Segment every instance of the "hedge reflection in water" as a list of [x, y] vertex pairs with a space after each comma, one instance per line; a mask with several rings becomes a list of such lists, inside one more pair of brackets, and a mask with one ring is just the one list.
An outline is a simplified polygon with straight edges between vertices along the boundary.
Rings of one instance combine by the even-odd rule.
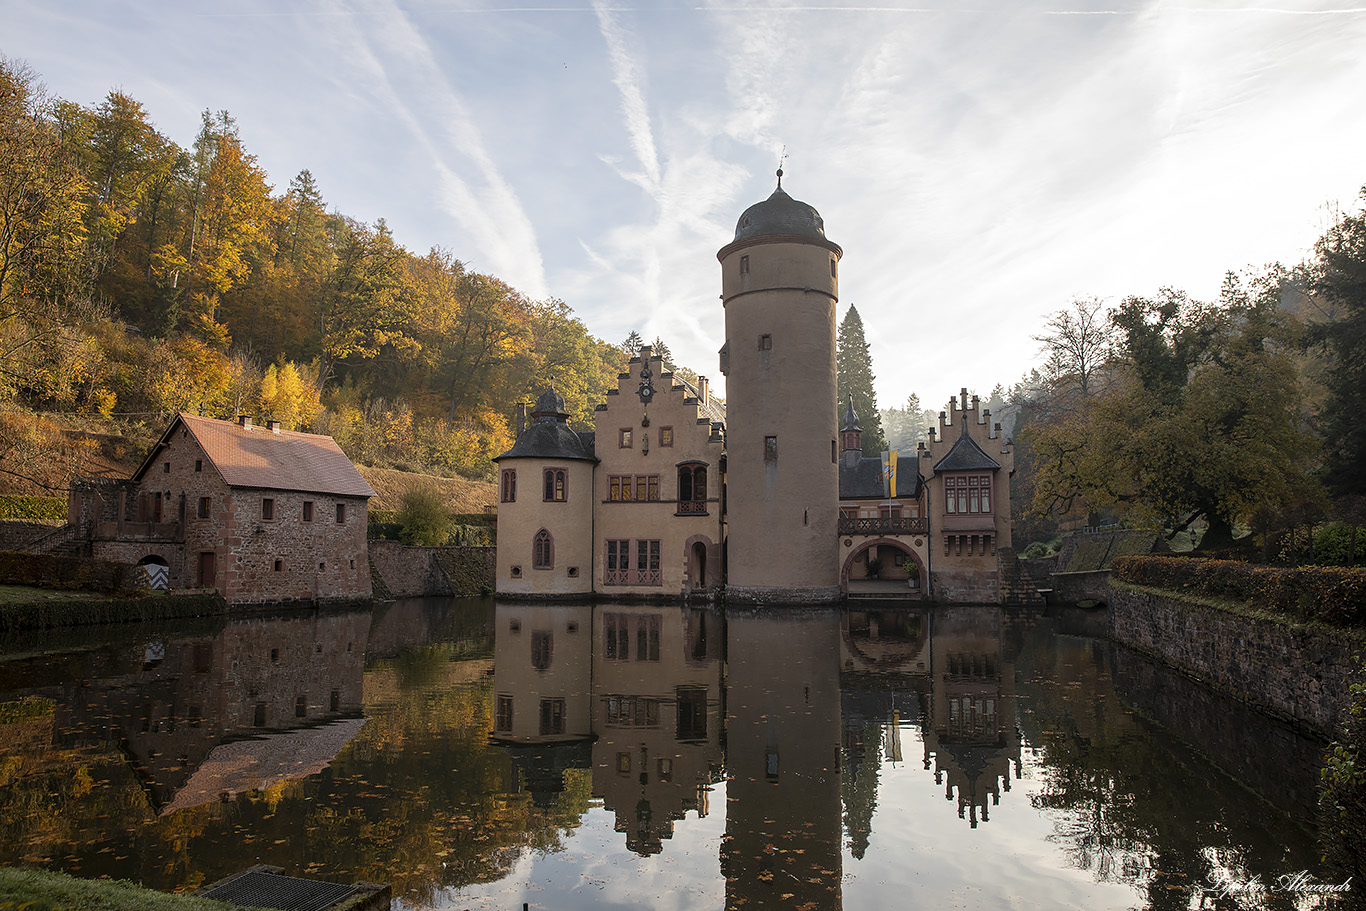
[[[286, 615], [154, 629], [120, 628], [69, 653], [30, 643], [0, 667], [0, 861], [133, 879], [163, 890], [188, 890], [261, 861], [316, 878], [391, 882], [403, 905], [594, 907], [605, 899], [643, 907], [660, 891], [677, 891], [679, 907], [849, 908], [954, 901], [983, 907], [1027, 901], [1042, 907], [1190, 907], [1213, 876], [1266, 882], [1306, 869], [1323, 882], [1308, 826], [1320, 747], [1101, 640], [1060, 633], [1055, 618], [988, 607], [738, 613], [692, 608], [608, 604], [556, 606], [478, 601], [405, 601], [364, 613]], [[1219, 906], [1296, 907], [1293, 896], [1275, 892], [1228, 899]]]

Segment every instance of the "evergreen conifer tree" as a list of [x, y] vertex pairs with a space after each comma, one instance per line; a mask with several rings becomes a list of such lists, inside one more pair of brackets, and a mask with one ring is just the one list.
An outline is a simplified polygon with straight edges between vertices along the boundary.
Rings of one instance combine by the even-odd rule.
[[837, 422], [842, 414], [842, 406], [851, 394], [862, 431], [863, 453], [867, 456], [876, 456], [888, 447], [876, 403], [872, 365], [862, 321], [855, 307], [851, 306], [838, 328], [837, 341]]

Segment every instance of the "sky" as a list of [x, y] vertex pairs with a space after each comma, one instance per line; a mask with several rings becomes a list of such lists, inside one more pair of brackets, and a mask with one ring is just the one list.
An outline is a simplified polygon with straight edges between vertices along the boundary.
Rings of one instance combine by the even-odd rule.
[[1260, 5], [1219, 0], [920, 0], [916, 2], [575, 2], [571, 0], [0, 0], [0, 54], [26, 61], [54, 95], [92, 106], [116, 88], [142, 102], [159, 131], [188, 148], [205, 109], [228, 111], [279, 193], [301, 169], [311, 170], [329, 207], [366, 223], [384, 218], [401, 244], [419, 254], [435, 246], [539, 299], [561, 298], [597, 337], [618, 343], [632, 331], [667, 342], [678, 362], [715, 379], [724, 329], [716, 251], [730, 241], [742, 210], [772, 193], [781, 161], [786, 191], [820, 211], [829, 238], [842, 246], [838, 319], [857, 306], [870, 345], [880, 407], [902, 405], [912, 391], [936, 408], [963, 385], [985, 395], [1042, 362], [1037, 340], [1048, 317], [1079, 297], [1117, 301], [1171, 287], [1213, 301], [1226, 274], [1303, 261], [1336, 212], [1355, 210], [1366, 179], [1366, 9], [1361, 0], [1260, 0]]

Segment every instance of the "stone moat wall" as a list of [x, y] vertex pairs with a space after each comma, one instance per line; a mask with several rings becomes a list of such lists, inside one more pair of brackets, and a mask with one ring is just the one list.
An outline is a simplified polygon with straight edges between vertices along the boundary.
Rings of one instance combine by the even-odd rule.
[[494, 548], [466, 546], [446, 547], [423, 547], [405, 546], [397, 541], [369, 541], [369, 558], [376, 575], [380, 577], [387, 592], [376, 591], [376, 598], [385, 595], [392, 598], [426, 596], [476, 595], [492, 590], [496, 557]]
[[1294, 721], [1327, 736], [1337, 736], [1348, 713], [1351, 686], [1356, 674], [1355, 652], [1362, 648], [1366, 633], [1300, 625], [1238, 614], [1172, 594], [1140, 589], [1112, 581], [1109, 605], [1109, 632], [1113, 640], [1199, 678], [1274, 715]]

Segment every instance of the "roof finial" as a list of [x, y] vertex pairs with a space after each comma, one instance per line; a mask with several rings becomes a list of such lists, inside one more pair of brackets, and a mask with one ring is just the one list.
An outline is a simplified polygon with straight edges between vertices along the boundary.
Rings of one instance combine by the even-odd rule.
[[783, 175], [783, 170], [782, 165], [787, 156], [786, 147], [784, 144], [780, 156], [779, 166], [776, 173], [778, 182], [777, 187], [780, 191], [781, 187], [781, 182]]

